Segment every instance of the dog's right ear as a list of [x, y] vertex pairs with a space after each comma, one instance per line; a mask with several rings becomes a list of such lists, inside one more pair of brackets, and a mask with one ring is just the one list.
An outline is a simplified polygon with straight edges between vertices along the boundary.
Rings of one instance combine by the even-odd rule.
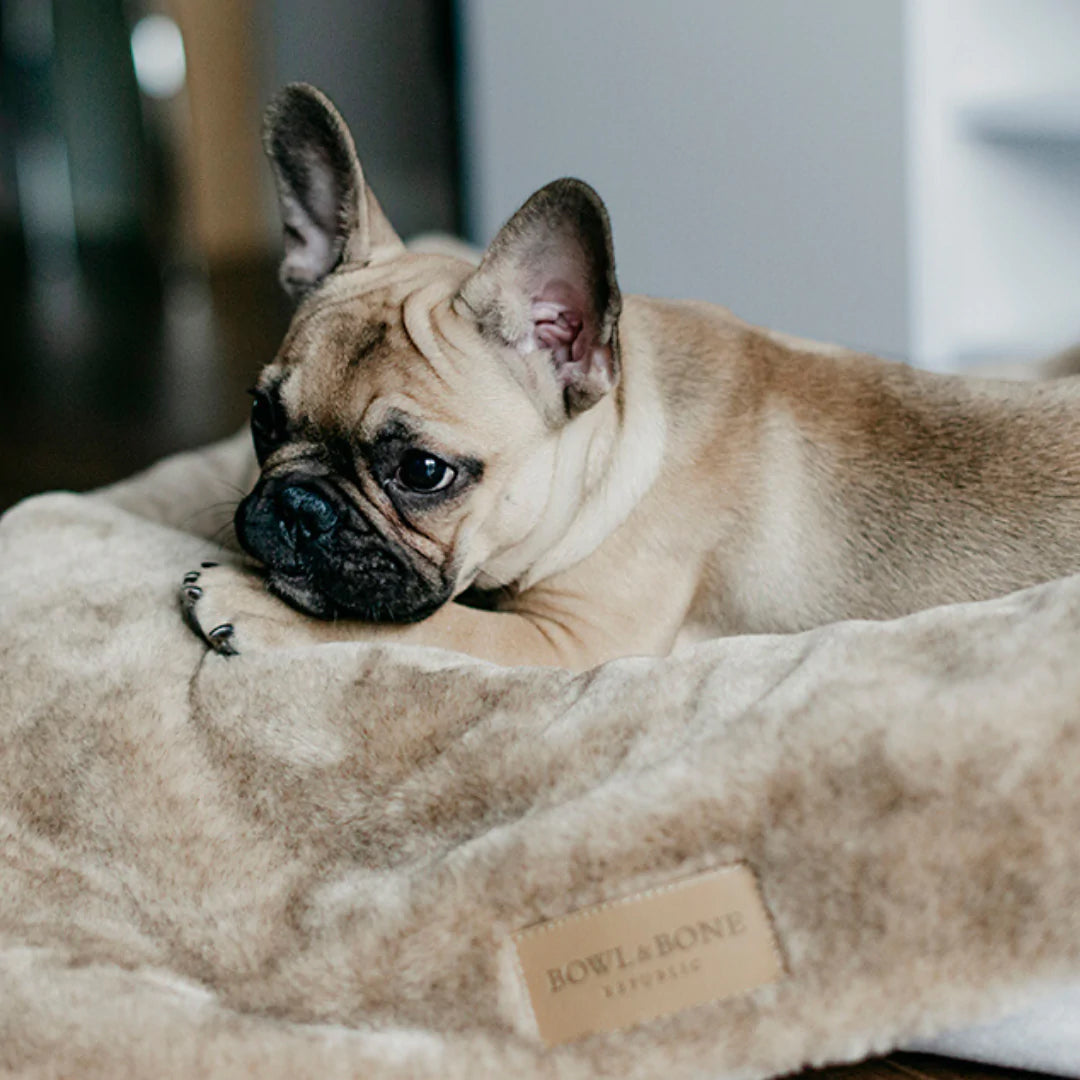
[[617, 385], [621, 366], [617, 327], [622, 302], [615, 274], [611, 227], [604, 203], [590, 185], [570, 177], [552, 182], [533, 194], [500, 230], [476, 270], [462, 285], [453, 302], [458, 309], [472, 318], [486, 337], [510, 348], [508, 354], [543, 415], [556, 425], [593, 406]]
[[283, 286], [296, 299], [302, 298], [343, 262], [366, 264], [392, 257], [404, 248], [366, 184], [348, 127], [329, 99], [314, 87], [299, 83], [286, 86], [266, 109], [263, 136], [264, 148], [273, 165], [283, 223], [285, 252], [279, 273]]

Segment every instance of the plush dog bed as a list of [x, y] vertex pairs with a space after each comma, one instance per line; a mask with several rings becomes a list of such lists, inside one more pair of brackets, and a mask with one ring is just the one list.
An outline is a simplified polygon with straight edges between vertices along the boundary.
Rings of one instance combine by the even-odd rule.
[[[0, 1065], [30, 1075], [227, 1077], [762, 1077], [924, 1042], [1080, 1075], [1080, 1047], [1069, 1039], [1069, 988], [1080, 974], [1080, 577], [991, 602], [928, 612], [893, 623], [849, 623], [795, 636], [716, 640], [665, 660], [625, 659], [578, 678], [556, 670], [505, 670], [445, 653], [345, 644], [226, 658], [209, 653], [181, 621], [175, 595], [183, 571], [218, 554], [211, 508], [241, 484], [235, 446], [180, 458], [136, 481], [93, 497], [54, 495], [27, 501], [0, 520], [0, 784], [3, 824], [0, 924]], [[678, 935], [685, 888], [734, 876], [746, 887], [764, 972], [748, 978], [733, 960], [719, 999], [560, 1042], [545, 1029], [543, 993], [578, 993], [570, 1027], [610, 992], [575, 952], [539, 958], [540, 988], [526, 989], [529, 942], [556, 949], [564, 931], [670, 901], [676, 905], [646, 935], [663, 952], [701, 943]], [[1057, 1009], [1060, 1021], [1040, 1036], [1028, 1026]]]

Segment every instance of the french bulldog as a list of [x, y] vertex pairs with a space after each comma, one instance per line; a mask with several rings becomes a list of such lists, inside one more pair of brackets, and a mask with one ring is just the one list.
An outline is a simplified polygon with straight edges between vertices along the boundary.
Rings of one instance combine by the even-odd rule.
[[665, 654], [683, 636], [795, 631], [846, 618], [883, 619], [950, 602], [979, 600], [1080, 570], [1080, 381], [1061, 380], [1037, 384], [945, 376], [752, 327], [715, 304], [620, 295], [608, 215], [599, 196], [581, 180], [559, 179], [532, 195], [496, 236], [480, 261], [406, 250], [366, 185], [349, 130], [327, 97], [308, 85], [290, 85], [268, 109], [263, 139], [276, 176], [284, 225], [282, 282], [299, 303], [279, 353], [259, 377], [250, 421], [259, 476], [235, 514], [236, 536], [261, 569], [212, 564], [186, 575], [181, 600], [192, 626], [219, 652], [357, 639], [439, 646], [499, 663], [584, 668], [627, 654]]

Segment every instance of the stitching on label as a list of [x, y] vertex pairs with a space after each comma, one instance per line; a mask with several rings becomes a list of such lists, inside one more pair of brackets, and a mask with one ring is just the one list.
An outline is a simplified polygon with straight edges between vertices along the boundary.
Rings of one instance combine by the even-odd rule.
[[537, 1034], [543, 1042], [548, 1043], [543, 1037], [533, 1001], [533, 997], [528, 984], [522, 964], [520, 954], [517, 948], [516, 934], [512, 934], [511, 938], [514, 957], [514, 965], [528, 1004], [529, 1013], [531, 1017]]

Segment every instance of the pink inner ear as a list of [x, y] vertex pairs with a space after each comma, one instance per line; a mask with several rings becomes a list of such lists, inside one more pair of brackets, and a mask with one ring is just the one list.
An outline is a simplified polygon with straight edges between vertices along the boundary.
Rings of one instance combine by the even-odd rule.
[[566, 281], [556, 279], [545, 284], [533, 301], [531, 313], [534, 326], [534, 338], [537, 347], [551, 349], [556, 352], [555, 361], [557, 367], [572, 360], [579, 362], [584, 359], [591, 336], [585, 326], [584, 305], [576, 290]]
[[581, 293], [563, 279], [554, 279], [546, 282], [538, 295], [534, 295], [530, 311], [533, 327], [531, 344], [533, 348], [550, 350], [553, 369], [558, 385], [565, 389], [574, 389], [574, 400], [568, 403], [567, 409], [587, 407], [610, 389], [615, 382], [615, 365], [611, 345], [598, 345], [595, 318], [591, 319]]
[[577, 313], [548, 302], [535, 302], [532, 312], [535, 329], [535, 338], [539, 347], [554, 348], [573, 342], [582, 329], [582, 319]]

